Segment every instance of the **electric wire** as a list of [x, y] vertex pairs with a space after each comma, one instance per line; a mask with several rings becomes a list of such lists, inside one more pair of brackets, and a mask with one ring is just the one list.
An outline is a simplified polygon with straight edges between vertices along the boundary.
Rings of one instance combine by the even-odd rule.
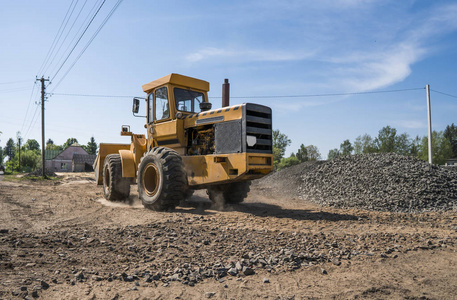
[[69, 58], [77, 46], [88, 29], [106, 1], [107, 0], [103, 0], [103, 1], [97, 10], [94, 15], [91, 19], [89, 23], [86, 27], [82, 34], [80, 36], [70, 52], [67, 56], [64, 61], [55, 73], [51, 78], [54, 79], [58, 74]]
[[27, 137], [29, 133], [31, 128], [32, 128], [32, 123], [34, 128], [36, 124], [35, 117], [37, 114], [37, 110], [38, 112], [39, 105], [36, 105], [36, 108], [29, 125], [27, 129], [25, 135], [24, 133], [24, 137]]
[[23, 80], [21, 81], [16, 81], [8, 82], [4, 82], [0, 83], [0, 85], [4, 85], [13, 84], [22, 83], [29, 82], [29, 80]]
[[55, 68], [51, 71], [48, 73], [54, 74], [57, 69], [59, 65], [61, 65], [62, 61], [64, 60], [66, 55], [69, 51], [75, 44], [75, 39], [76, 41], [78, 37], [80, 37], [83, 30], [86, 26], [88, 26], [90, 20], [94, 15], [97, 10], [97, 8], [103, 0], [98, 0], [100, 1], [95, 1], [94, 4], [90, 10], [86, 17], [81, 24], [81, 25], [77, 31], [74, 35], [72, 39], [68, 44], [64, 51], [63, 50], [60, 56], [60, 57], [55, 65]]
[[[305, 98], [314, 97], [337, 96], [355, 95], [368, 94], [373, 94], [390, 93], [410, 91], [418, 90], [422, 90], [425, 88], [410, 88], [408, 89], [399, 89], [391, 90], [375, 91], [359, 92], [337, 93], [312, 94], [290, 95], [263, 96], [234, 96], [236, 97], [231, 96], [230, 98], [238, 99], [249, 98], [268, 98], [272, 99], [277, 98]], [[116, 95], [85, 94], [67, 93], [50, 93], [51, 96], [65, 96], [88, 97], [92, 97], [113, 98], [131, 98], [136, 96]], [[208, 98], [216, 99], [223, 98], [217, 96], [215, 97], [210, 97]]]
[[27, 107], [25, 116], [24, 117], [23, 123], [21, 129], [21, 131], [22, 133], [25, 125], [29, 110], [30, 106], [31, 103], [33, 98], [36, 85], [36, 80], [33, 85], [33, 86], [30, 96], [29, 102]]
[[[46, 73], [48, 69], [52, 64], [58, 54], [59, 54], [62, 47], [67, 39], [75, 24], [82, 12], [87, 2], [87, 0], [85, 0], [85, 1], [79, 11], [72, 24], [66, 34], [59, 47], [55, 53], [52, 59], [51, 58], [51, 63], [48, 68], [43, 72]], [[76, 4], [75, 7], [73, 8], [76, 8]]]
[[17, 88], [12, 88], [0, 90], [0, 93], [6, 93], [15, 92], [24, 91], [28, 91], [28, 88], [26, 87], [15, 87]]
[[446, 93], [431, 89], [431, 91], [435, 92], [439, 94], [445, 95], [453, 98], [457, 98], [457, 96]]
[[[243, 98], [252, 99], [261, 98], [265, 99], [284, 98], [307, 98], [316, 97], [339, 96], [358, 95], [369, 94], [373, 94], [390, 93], [410, 91], [417, 90], [422, 90], [425, 88], [410, 88], [408, 89], [399, 89], [393, 90], [375, 91], [358, 92], [336, 93], [313, 94], [290, 95], [285, 95], [263, 96], [239, 96], [229, 97], [234, 99]], [[212, 98], [223, 98], [221, 97], [209, 97]]]
[[116, 95], [103, 95], [85, 94], [78, 94], [60, 93], [51, 93], [48, 95], [52, 96], [56, 95], [57, 96], [67, 96], [86, 97], [91, 97], [108, 98], [132, 98], [136, 96]]
[[43, 71], [51, 56], [58, 42], [58, 37], [60, 40], [60, 37], [63, 31], [62, 27], [66, 24], [68, 23], [67, 18], [68, 15], [73, 5], [74, 1], [75, 0], [72, 0], [72, 1], [61, 24], [59, 29], [44, 60], [37, 73], [38, 74], [39, 74]]
[[102, 23], [98, 28], [86, 45], [82, 50], [73, 63], [68, 69], [55, 86], [54, 85], [53, 91], [56, 90], [56, 89], [65, 78], [77, 62], [87, 49], [98, 34], [117, 9], [122, 2], [124, 0], [118, 0], [114, 7], [112, 9]]

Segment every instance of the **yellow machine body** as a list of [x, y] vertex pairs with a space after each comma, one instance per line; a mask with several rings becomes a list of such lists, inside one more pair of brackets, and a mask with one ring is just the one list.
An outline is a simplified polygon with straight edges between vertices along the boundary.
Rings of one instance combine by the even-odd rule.
[[[177, 92], [186, 92], [198, 94], [203, 103], [208, 101], [209, 82], [177, 74], [171, 74], [147, 84], [143, 85], [143, 91], [147, 93], [147, 110], [146, 123], [147, 135], [137, 135], [124, 128], [120, 135], [131, 136], [131, 144], [100, 144], [99, 152], [94, 167], [98, 184], [103, 184], [102, 175], [104, 160], [108, 154], [120, 154], [122, 163], [122, 177], [127, 177], [136, 180], [138, 168], [141, 158], [146, 152], [157, 146], [172, 148], [180, 154], [185, 165], [189, 186], [194, 189], [205, 188], [211, 185], [236, 181], [251, 180], [265, 176], [273, 170], [273, 162], [271, 134], [271, 109], [264, 106], [253, 104], [244, 104], [203, 111], [184, 111], [178, 108], [178, 101], [175, 97]], [[156, 111], [160, 109], [157, 99], [158, 90], [162, 91], [161, 97], [168, 99], [168, 107], [162, 111], [165, 117], [159, 120]]]

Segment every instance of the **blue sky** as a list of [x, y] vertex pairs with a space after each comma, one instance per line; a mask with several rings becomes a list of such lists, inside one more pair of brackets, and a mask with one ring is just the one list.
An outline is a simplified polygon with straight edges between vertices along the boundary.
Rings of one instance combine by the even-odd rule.
[[[46, 139], [51, 138], [57, 144], [62, 144], [70, 137], [76, 137], [81, 144], [86, 144], [93, 135], [98, 142], [129, 142], [128, 138], [119, 136], [121, 125], [129, 124], [135, 133], [145, 133], [144, 120], [131, 115], [131, 99], [127, 97], [102, 98], [58, 95], [65, 94], [144, 96], [141, 85], [174, 72], [210, 81], [212, 107], [220, 107], [221, 85], [225, 77], [230, 79], [232, 103], [254, 102], [273, 107], [274, 128], [288, 135], [292, 142], [287, 151], [287, 155], [299, 148], [300, 144], [316, 145], [324, 158], [345, 139], [352, 140], [365, 133], [376, 136], [379, 129], [387, 125], [394, 127], [401, 133], [406, 132], [412, 137], [427, 135], [426, 96], [424, 86], [429, 83], [432, 90], [457, 95], [457, 3], [453, 1], [383, 1], [357, 0], [281, 1], [123, 1], [116, 11], [67, 75], [63, 77], [96, 30], [117, 1], [107, 0], [61, 71], [54, 75], [74, 43], [77, 31], [98, 1], [78, 1], [73, 14], [64, 33], [59, 44], [48, 62], [42, 66], [72, 1], [1, 1], [0, 16], [0, 132], [1, 147], [20, 130], [24, 139], [35, 139], [41, 143], [40, 119], [35, 102], [39, 101], [38, 85], [34, 86], [35, 76], [51, 77], [52, 84], [46, 90], [53, 94], [46, 103]], [[446, 125], [457, 122], [457, 99], [431, 91], [433, 130], [444, 130]], [[281, 96], [384, 91], [420, 88], [403, 92], [320, 97], [302, 97], [248, 98], [258, 96]], [[74, 19], [80, 10], [79, 19]]]

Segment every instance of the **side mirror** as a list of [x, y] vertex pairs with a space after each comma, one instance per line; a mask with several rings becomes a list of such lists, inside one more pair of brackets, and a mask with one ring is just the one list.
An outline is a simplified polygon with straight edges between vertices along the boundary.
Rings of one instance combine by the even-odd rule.
[[139, 112], [139, 108], [140, 102], [138, 98], [133, 98], [133, 105], [132, 110], [133, 114], [137, 114]]
[[202, 112], [210, 110], [212, 107], [212, 103], [208, 102], [201, 102], [199, 105], [200, 109]]

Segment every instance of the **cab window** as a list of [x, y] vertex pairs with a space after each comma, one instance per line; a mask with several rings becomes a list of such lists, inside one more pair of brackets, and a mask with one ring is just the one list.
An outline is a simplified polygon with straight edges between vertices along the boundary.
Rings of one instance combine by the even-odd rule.
[[167, 87], [161, 87], [154, 92], [155, 97], [155, 116], [154, 120], [157, 121], [165, 119], [168, 119], [170, 116], [170, 112], [169, 108], [168, 99]]
[[153, 107], [154, 93], [150, 93], [148, 96], [148, 109], [149, 107], [148, 116], [148, 123], [152, 123], [153, 121], [154, 111]]
[[174, 95], [177, 111], [190, 112], [197, 113], [201, 112], [199, 104], [204, 101], [204, 97], [203, 93], [179, 88], [174, 88]]

